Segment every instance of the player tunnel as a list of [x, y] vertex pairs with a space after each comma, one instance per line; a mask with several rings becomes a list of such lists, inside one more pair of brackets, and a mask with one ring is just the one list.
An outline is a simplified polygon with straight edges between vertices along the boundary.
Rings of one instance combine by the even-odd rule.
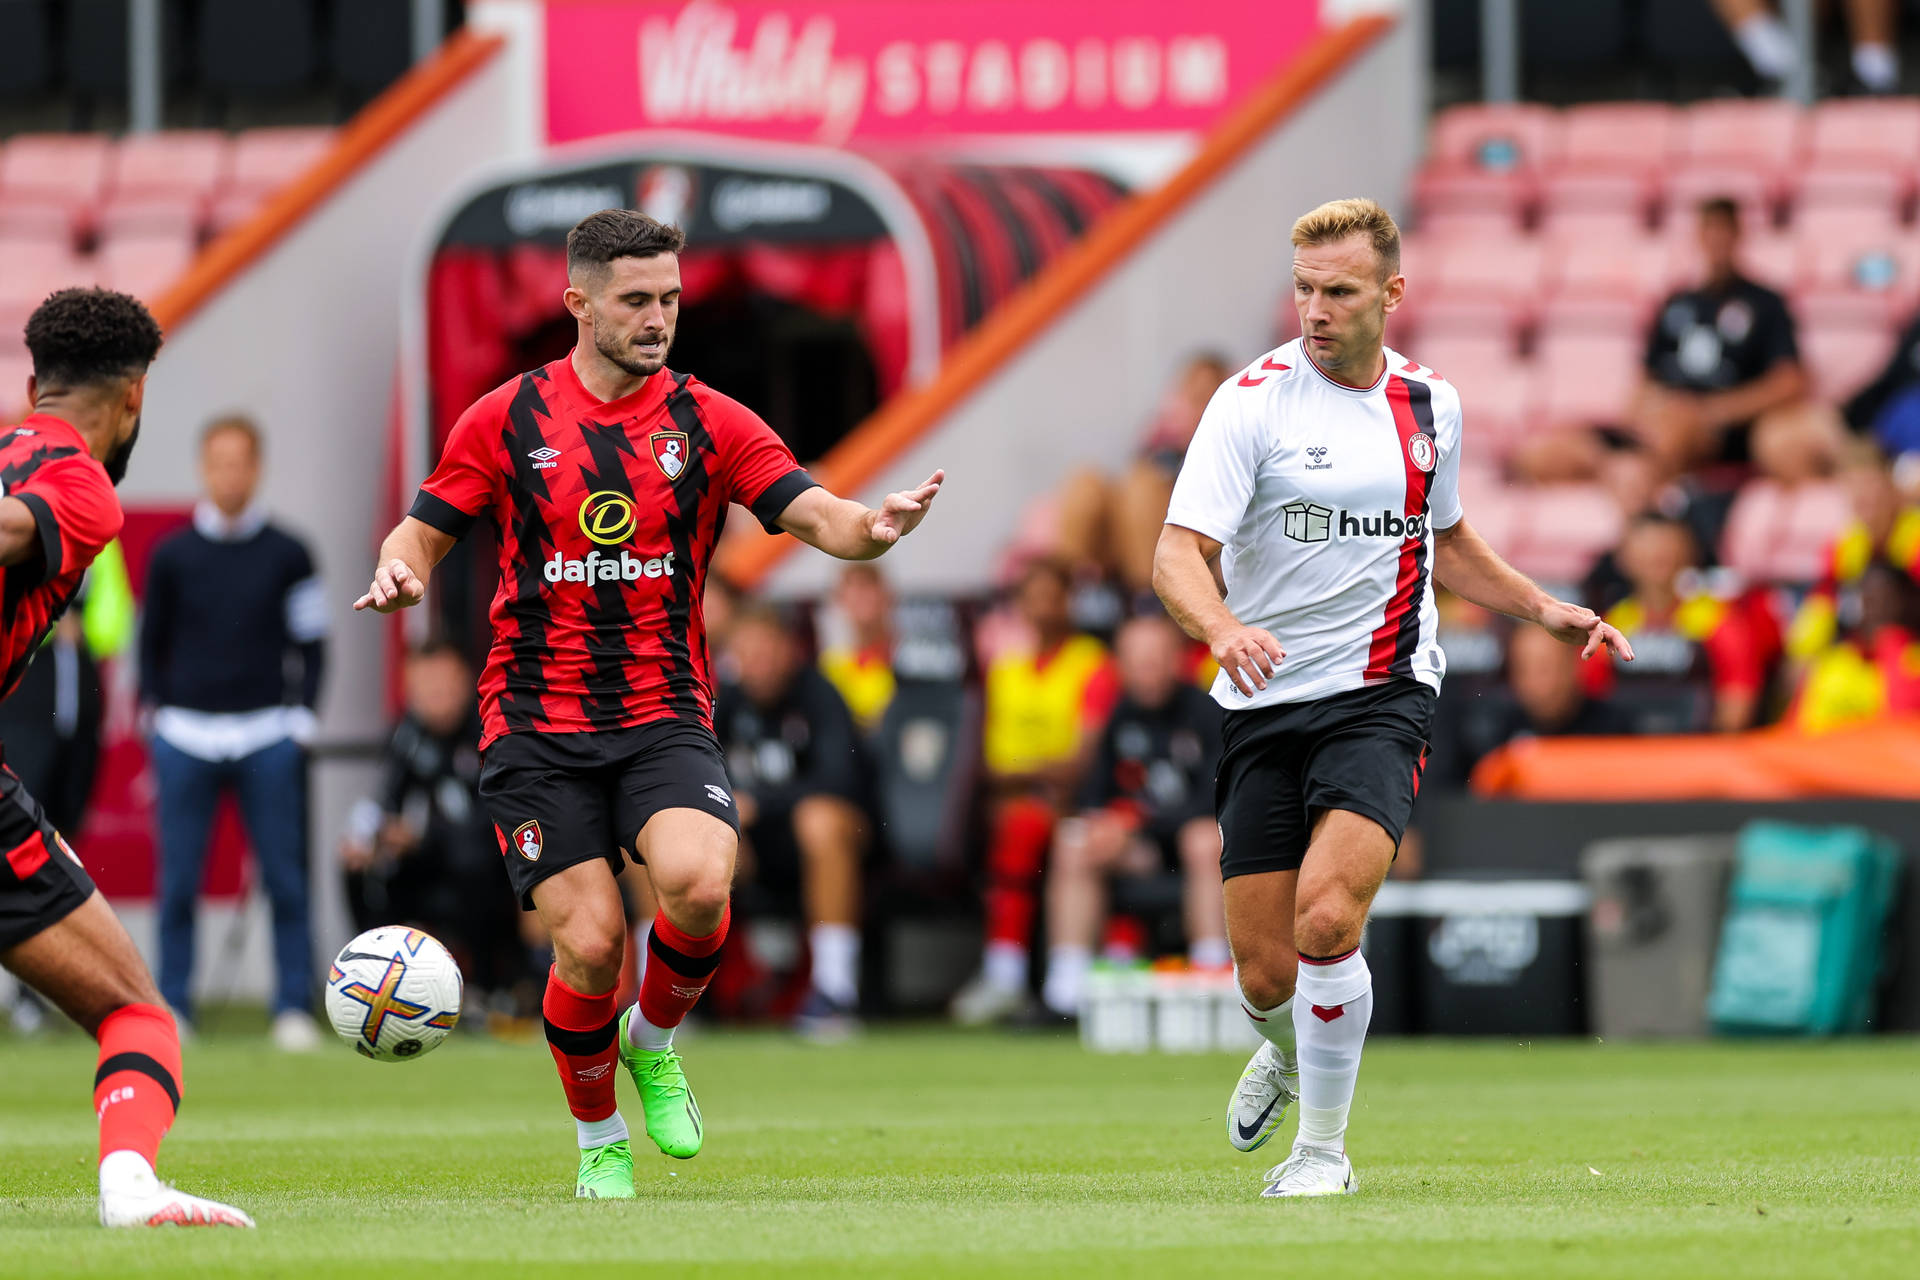
[[[396, 501], [430, 466], [463, 408], [510, 376], [561, 356], [574, 342], [574, 322], [563, 308], [565, 236], [577, 219], [604, 207], [632, 207], [684, 228], [689, 241], [680, 263], [685, 293], [672, 362], [758, 411], [806, 462], [819, 457], [895, 392], [931, 378], [946, 350], [1127, 194], [1119, 182], [1093, 171], [1029, 166], [961, 164], [906, 157], [875, 158], [805, 147], [652, 134], [623, 144], [557, 151], [534, 166], [491, 176], [456, 202], [434, 232], [421, 266], [406, 360], [425, 380], [412, 379], [396, 427]], [[443, 595], [440, 629], [465, 637], [489, 598], [491, 552], [473, 555], [473, 592]]]

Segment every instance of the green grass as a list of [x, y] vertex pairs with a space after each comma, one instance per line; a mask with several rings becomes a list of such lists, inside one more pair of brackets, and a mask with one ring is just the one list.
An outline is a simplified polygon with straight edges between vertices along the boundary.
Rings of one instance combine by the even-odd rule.
[[1920, 1046], [1912, 1041], [1682, 1046], [1389, 1042], [1369, 1046], [1350, 1143], [1362, 1194], [1333, 1202], [1261, 1202], [1259, 1174], [1285, 1151], [1284, 1135], [1252, 1157], [1225, 1144], [1221, 1107], [1241, 1064], [1226, 1057], [1090, 1057], [1072, 1043], [910, 1031], [874, 1034], [846, 1049], [812, 1049], [773, 1035], [704, 1035], [684, 1046], [708, 1126], [707, 1150], [691, 1163], [664, 1160], [637, 1134], [638, 1202], [574, 1202], [572, 1130], [544, 1047], [461, 1038], [419, 1063], [381, 1067], [337, 1050], [307, 1060], [275, 1057], [250, 1038], [219, 1038], [188, 1050], [186, 1109], [162, 1156], [162, 1174], [193, 1191], [240, 1203], [259, 1218], [259, 1232], [103, 1232], [93, 1224], [91, 1046], [73, 1035], [40, 1042], [0, 1041], [0, 1276], [365, 1277], [575, 1277], [623, 1266], [662, 1276], [1185, 1276], [1848, 1277], [1920, 1275]]

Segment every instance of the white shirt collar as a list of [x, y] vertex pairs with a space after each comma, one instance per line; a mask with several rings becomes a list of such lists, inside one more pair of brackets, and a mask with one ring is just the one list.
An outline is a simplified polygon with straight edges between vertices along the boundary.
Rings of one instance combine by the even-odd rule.
[[209, 500], [203, 499], [194, 505], [193, 524], [197, 532], [210, 541], [223, 542], [240, 542], [248, 540], [257, 535], [267, 522], [267, 513], [258, 501], [251, 504], [237, 516], [230, 519]]

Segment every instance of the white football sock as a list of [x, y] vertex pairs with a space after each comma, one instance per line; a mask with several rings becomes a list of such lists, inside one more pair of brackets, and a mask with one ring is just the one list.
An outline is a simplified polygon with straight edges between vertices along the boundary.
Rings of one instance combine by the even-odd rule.
[[103, 1193], [142, 1196], [154, 1194], [158, 1189], [157, 1175], [145, 1158], [136, 1151], [124, 1149], [111, 1152], [101, 1160], [98, 1171], [100, 1188]]
[[861, 941], [859, 930], [847, 924], [819, 923], [809, 929], [812, 985], [821, 993], [839, 1004], [852, 1005], [858, 1003], [858, 975]]
[[1077, 1015], [1081, 1009], [1086, 975], [1091, 963], [1091, 952], [1087, 946], [1072, 944], [1056, 944], [1049, 949], [1046, 976], [1043, 987], [1042, 1000], [1049, 1010], [1060, 1014]]
[[1757, 14], [1741, 23], [1732, 31], [1735, 40], [1757, 74], [1773, 79], [1784, 79], [1793, 66], [1796, 51], [1792, 34], [1779, 17], [1771, 14]]
[[987, 985], [995, 990], [1008, 991], [1024, 989], [1028, 981], [1028, 951], [1024, 946], [1006, 942], [992, 942], [986, 948], [983, 963], [983, 976]]
[[[655, 1052], [663, 1052], [671, 1047], [675, 1028], [662, 1028], [648, 1022], [637, 999], [626, 1022], [625, 1040], [631, 1048]], [[652, 962], [649, 940], [651, 935], [651, 923], [645, 929], [637, 931], [635, 945], [640, 959], [639, 978], [643, 984], [646, 966]]]
[[1296, 1071], [1298, 1066], [1296, 1033], [1292, 1013], [1294, 1002], [1293, 996], [1270, 1009], [1256, 1009], [1241, 993], [1241, 1006], [1256, 1031], [1279, 1051], [1283, 1067], [1290, 1072]]
[[1190, 967], [1198, 969], [1218, 969], [1227, 967], [1231, 962], [1230, 952], [1225, 937], [1195, 939], [1190, 943], [1188, 960]]
[[578, 1146], [583, 1150], [629, 1139], [629, 1131], [621, 1114], [617, 1110], [609, 1117], [599, 1121], [588, 1121], [576, 1119]]
[[1294, 1144], [1341, 1151], [1373, 1003], [1370, 971], [1358, 950], [1328, 965], [1301, 960], [1292, 1015], [1299, 1048], [1299, 1130]]
[[1856, 78], [1869, 90], [1875, 93], [1892, 93], [1898, 89], [1900, 69], [1898, 56], [1894, 48], [1886, 44], [1871, 43], [1855, 45], [1851, 54], [1851, 65]]

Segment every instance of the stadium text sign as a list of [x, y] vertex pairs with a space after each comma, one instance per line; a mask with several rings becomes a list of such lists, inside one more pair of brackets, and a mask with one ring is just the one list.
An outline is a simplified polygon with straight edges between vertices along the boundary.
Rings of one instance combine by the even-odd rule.
[[646, 128], [688, 129], [835, 145], [853, 140], [897, 140], [935, 135], [1169, 131], [1202, 129], [1284, 65], [1318, 30], [1318, 0], [1183, 0], [1105, 0], [1097, 5], [1036, 4], [1029, 0], [695, 0], [677, 4], [627, 0], [570, 0], [547, 7], [547, 108], [550, 139], [564, 141]]

